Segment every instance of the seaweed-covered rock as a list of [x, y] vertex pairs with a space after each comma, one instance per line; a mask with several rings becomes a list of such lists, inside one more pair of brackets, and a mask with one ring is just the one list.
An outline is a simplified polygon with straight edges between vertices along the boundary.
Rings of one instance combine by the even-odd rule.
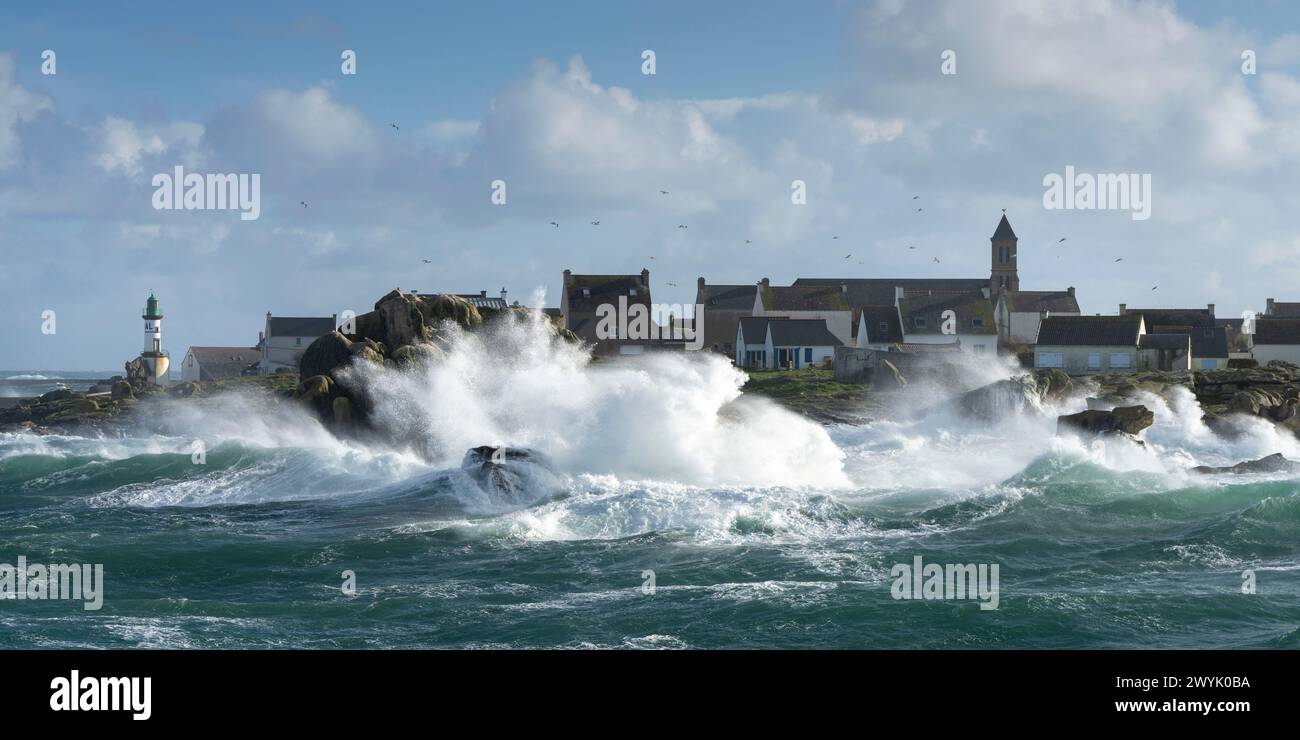
[[114, 401], [120, 401], [134, 398], [134, 394], [131, 385], [124, 380], [120, 379], [112, 382], [110, 393], [110, 398]]
[[397, 367], [406, 367], [416, 365], [427, 365], [436, 363], [445, 358], [445, 353], [438, 347], [432, 344], [423, 343], [414, 345], [407, 345], [397, 348], [392, 354], [392, 358]]
[[1223, 467], [1197, 466], [1189, 469], [1193, 472], [1204, 474], [1218, 474], [1222, 473], [1235, 474], [1285, 472], [1295, 472], [1300, 471], [1300, 462], [1288, 460], [1279, 452], [1260, 459], [1238, 463], [1232, 466]]

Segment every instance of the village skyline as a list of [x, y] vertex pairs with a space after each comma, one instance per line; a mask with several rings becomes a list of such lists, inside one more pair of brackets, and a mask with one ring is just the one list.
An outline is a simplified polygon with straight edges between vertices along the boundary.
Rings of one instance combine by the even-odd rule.
[[[1300, 162], [1300, 37], [1269, 22], [1281, 6], [1114, 2], [1075, 18], [1045, 3], [1035, 15], [1001, 7], [883, 3], [793, 9], [716, 4], [545, 10], [474, 4], [388, 11], [379, 18], [329, 2], [317, 17], [292, 8], [260, 9], [256, 24], [201, 9], [159, 14], [144, 32], [137, 19], [90, 6], [0, 10], [0, 236], [6, 254], [0, 296], [10, 354], [3, 370], [114, 370], [138, 348], [140, 300], [152, 290], [168, 305], [166, 347], [254, 344], [264, 316], [321, 316], [366, 309], [388, 289], [462, 293], [506, 287], [524, 304], [539, 287], [558, 305], [562, 271], [620, 275], [650, 269], [656, 302], [692, 304], [699, 275], [716, 284], [789, 283], [801, 278], [957, 278], [984, 272], [991, 226], [1005, 209], [1020, 235], [1020, 275], [1027, 286], [1076, 287], [1083, 313], [1114, 313], [1119, 303], [1176, 308], [1216, 305], [1221, 318], [1263, 309], [1266, 296], [1285, 301], [1300, 275], [1300, 244], [1289, 218], [1300, 198], [1287, 184]], [[156, 209], [154, 177], [175, 170], [261, 176], [258, 218], [227, 211]], [[1097, 177], [1134, 175], [1145, 186], [1143, 208], [1048, 207], [1045, 180], [1074, 170]], [[127, 52], [108, 48], [114, 27], [141, 43]], [[212, 28], [223, 28], [222, 41], [175, 46]], [[393, 26], [422, 27], [420, 37], [392, 36]], [[58, 316], [55, 334], [41, 332], [46, 310]]]

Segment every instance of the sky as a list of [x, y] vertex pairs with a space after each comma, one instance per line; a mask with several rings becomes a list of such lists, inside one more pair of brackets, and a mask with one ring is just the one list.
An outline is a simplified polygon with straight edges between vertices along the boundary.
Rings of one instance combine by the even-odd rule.
[[[629, 274], [648, 268], [656, 303], [692, 303], [699, 275], [714, 283], [791, 282], [799, 277], [984, 277], [989, 272], [989, 239], [1004, 208], [1018, 235], [1022, 290], [1075, 288], [1085, 313], [1115, 313], [1120, 302], [1135, 307], [1216, 307], [1219, 317], [1262, 309], [1266, 298], [1300, 299], [1300, 6], [1279, 0], [1246, 3], [1028, 0], [928, 2], [474, 2], [453, 3], [20, 3], [0, 7], [0, 370], [119, 370], [142, 349], [142, 304], [152, 290], [163, 303], [163, 345], [178, 359], [189, 345], [252, 346], [268, 312], [295, 317], [365, 311], [391, 289], [465, 293], [508, 288], [512, 300], [558, 306], [562, 272]], [[261, 216], [245, 221], [236, 210], [156, 210], [154, 176], [180, 166], [192, 174], [258, 174]], [[1051, 209], [1044, 206], [1045, 176], [1078, 173], [1150, 175], [1150, 219], [1123, 209]], [[343, 50], [356, 53], [356, 75], [343, 74]], [[55, 52], [55, 74], [42, 74], [44, 51]], [[655, 75], [643, 74], [644, 50], [654, 51]], [[806, 203], [791, 202], [796, 179], [805, 185]], [[492, 202], [496, 180], [505, 182], [505, 203]]]

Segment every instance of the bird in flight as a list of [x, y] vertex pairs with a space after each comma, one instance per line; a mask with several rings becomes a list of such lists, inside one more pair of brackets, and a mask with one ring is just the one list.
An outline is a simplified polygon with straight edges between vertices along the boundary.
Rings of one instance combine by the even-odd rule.
[[908, 249], [910, 250], [914, 250], [917, 248], [914, 246], [909, 246]]
[[589, 223], [594, 226], [598, 226], [600, 225], [600, 221], [598, 220], [594, 220]]
[[851, 252], [850, 254], [846, 254], [844, 257], [844, 259], [848, 259], [852, 257], [852, 256]]
[[664, 190], [660, 190], [659, 192], [661, 195], [665, 195], [669, 194], [669, 191]]
[[1119, 258], [1117, 258], [1113, 261], [1116, 263], [1123, 261], [1123, 258], [1121, 257]]
[[686, 229], [689, 227], [683, 224], [680, 224], [676, 227], [679, 229]]
[[1065, 239], [1067, 238], [1063, 237], [1058, 240], [1058, 244], [1063, 242], [1067, 240]]
[[396, 130], [400, 130], [400, 127], [395, 123], [390, 123], [390, 126]]
[[672, 282], [667, 282], [666, 285], [672, 287], [677, 287], [677, 284]]
[[933, 260], [936, 263], [940, 263], [940, 259], [938, 257], [934, 257]]
[[837, 235], [833, 235], [832, 238], [833, 240], [837, 240], [839, 237]]
[[1150, 290], [1154, 291], [1157, 290], [1158, 286], [1153, 286], [1154, 287]]
[[430, 264], [432, 261], [433, 260], [426, 259], [422, 259], [422, 262], [426, 264]]
[[919, 195], [915, 195], [911, 198], [914, 200], [919, 199], [920, 196]]
[[917, 208], [917, 212], [922, 212], [923, 210], [923, 208]]
[[552, 221], [548, 223], [554, 227], [558, 228], [559, 226], [558, 222]]
[[750, 244], [751, 242], [751, 240], [750, 239], [746, 239], [745, 242], [746, 244]]

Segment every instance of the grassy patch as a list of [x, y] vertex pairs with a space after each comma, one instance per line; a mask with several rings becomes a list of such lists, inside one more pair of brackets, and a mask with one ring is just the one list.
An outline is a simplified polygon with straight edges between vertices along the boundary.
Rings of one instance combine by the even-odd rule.
[[749, 379], [743, 387], [745, 393], [764, 396], [800, 413], [822, 420], [836, 420], [846, 415], [855, 415], [865, 412], [871, 405], [871, 389], [870, 385], [841, 383], [834, 379], [832, 369], [807, 368], [796, 370], [772, 370], [746, 371]]

